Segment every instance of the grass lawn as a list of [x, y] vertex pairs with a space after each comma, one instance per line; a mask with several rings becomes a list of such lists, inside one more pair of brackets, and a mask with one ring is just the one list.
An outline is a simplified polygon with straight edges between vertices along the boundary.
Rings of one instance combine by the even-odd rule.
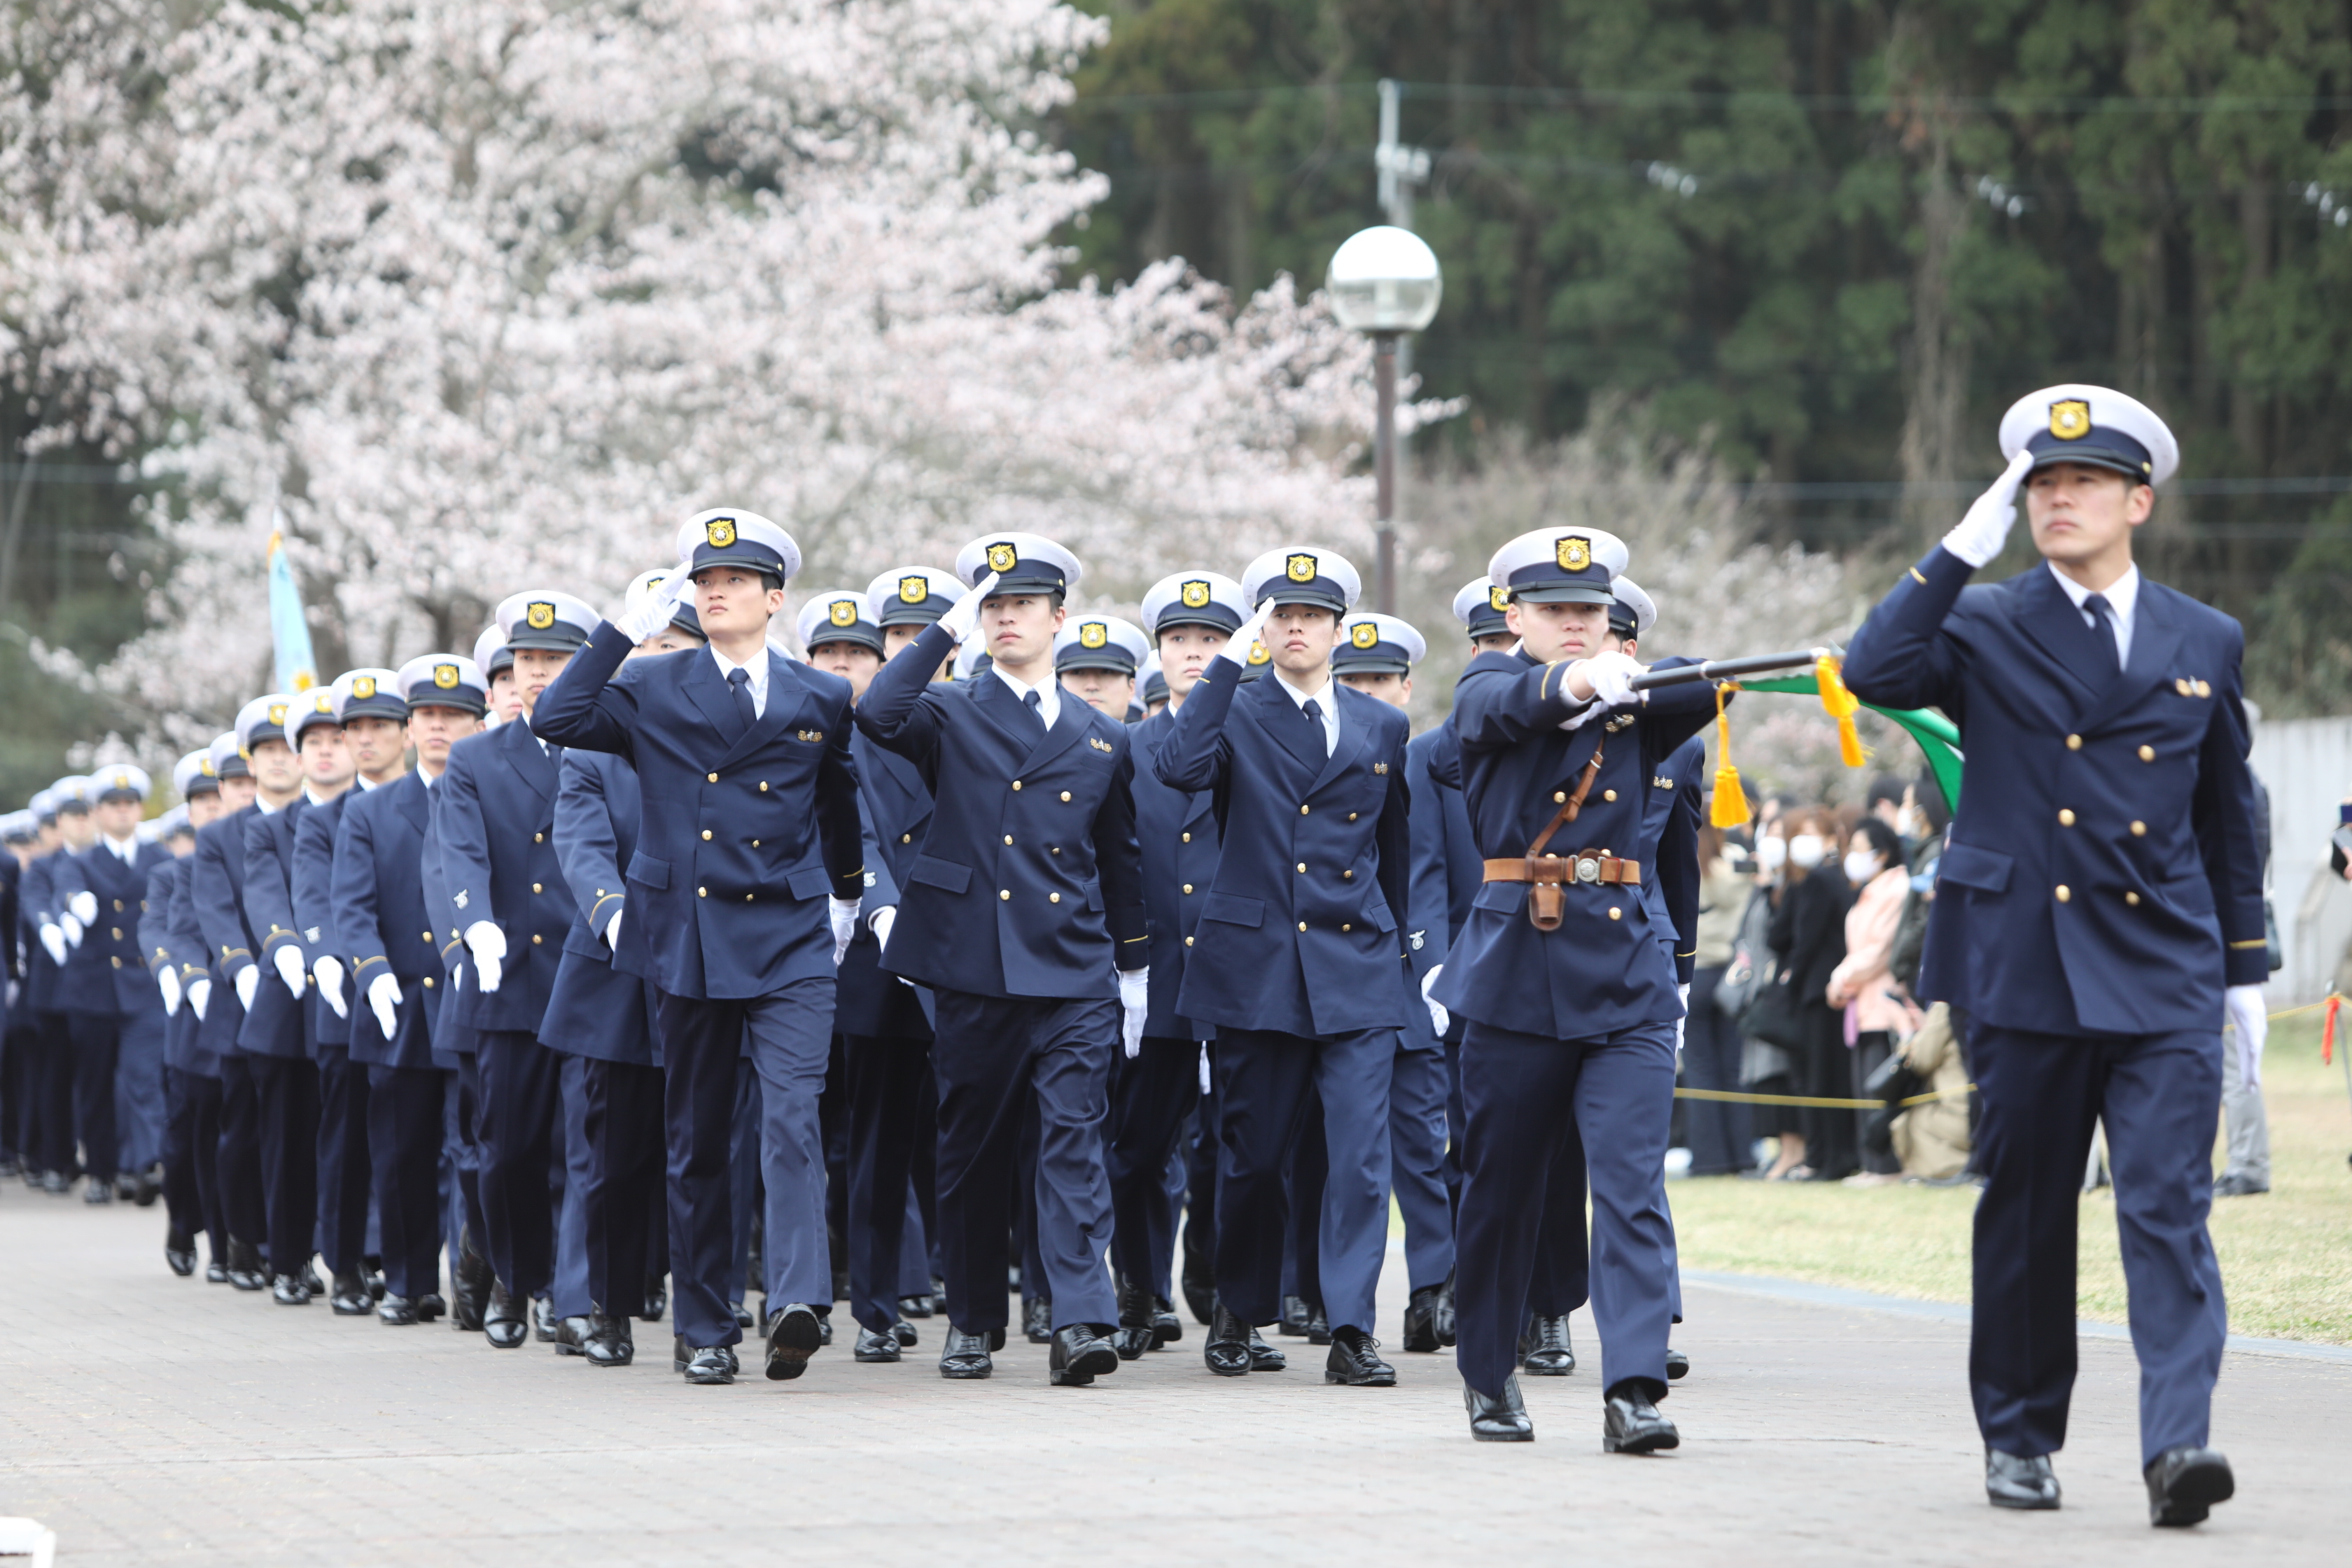
[[[2342, 1065], [2321, 1066], [2317, 1013], [2274, 1021], [2263, 1072], [2272, 1139], [2273, 1192], [2263, 1195], [2215, 1200], [2211, 1223], [2235, 1333], [2352, 1343], [2352, 1108]], [[1864, 1189], [1710, 1178], [1675, 1182], [1668, 1188], [1685, 1268], [1790, 1278], [1917, 1299], [1962, 1302], [1969, 1298], [1970, 1220], [1977, 1190], [1909, 1185]], [[2084, 1318], [2122, 1323], [2126, 1300], [2111, 1196], [2105, 1189], [2082, 1200], [2079, 1310]], [[2352, 1045], [2352, 1005], [2338, 1029], [2337, 1052]], [[2225, 1153], [2217, 1137], [2215, 1169]]]

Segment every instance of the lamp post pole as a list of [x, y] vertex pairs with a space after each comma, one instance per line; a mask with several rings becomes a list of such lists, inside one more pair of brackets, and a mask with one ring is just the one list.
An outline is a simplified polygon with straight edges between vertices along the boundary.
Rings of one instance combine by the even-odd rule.
[[1395, 411], [1398, 373], [1397, 360], [1400, 333], [1393, 331], [1373, 332], [1375, 384], [1377, 410], [1375, 433], [1377, 571], [1376, 603], [1380, 614], [1395, 615], [1397, 599], [1394, 518], [1395, 489]]
[[1394, 532], [1396, 441], [1395, 417], [1400, 339], [1428, 327], [1442, 299], [1442, 272], [1436, 257], [1424, 241], [1402, 227], [1381, 226], [1360, 231], [1339, 247], [1327, 268], [1326, 289], [1335, 318], [1345, 327], [1366, 333], [1373, 342], [1376, 403], [1375, 452], [1377, 558], [1374, 597], [1380, 613], [1394, 615], [1397, 602], [1396, 549]]

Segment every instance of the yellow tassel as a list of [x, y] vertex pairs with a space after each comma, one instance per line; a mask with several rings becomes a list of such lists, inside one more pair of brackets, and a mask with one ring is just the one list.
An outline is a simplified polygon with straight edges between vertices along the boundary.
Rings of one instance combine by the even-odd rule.
[[1725, 693], [1737, 686], [1728, 682], [1717, 685], [1717, 744], [1718, 766], [1715, 773], [1715, 788], [1709, 814], [1710, 824], [1718, 828], [1727, 828], [1747, 823], [1751, 819], [1738, 770], [1729, 761], [1729, 741], [1727, 719], [1725, 710]]
[[1839, 731], [1841, 761], [1850, 768], [1863, 767], [1869, 755], [1861, 742], [1853, 717], [1861, 705], [1843, 682], [1840, 664], [1833, 655], [1824, 654], [1817, 659], [1815, 672], [1820, 697], [1826, 712], [1836, 721]]

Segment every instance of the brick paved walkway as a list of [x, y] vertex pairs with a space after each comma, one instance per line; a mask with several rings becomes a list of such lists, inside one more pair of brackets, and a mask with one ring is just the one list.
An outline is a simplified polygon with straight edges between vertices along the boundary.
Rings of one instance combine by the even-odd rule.
[[[1042, 1348], [1015, 1344], [990, 1384], [944, 1384], [931, 1370], [940, 1321], [927, 1321], [918, 1361], [864, 1368], [836, 1346], [800, 1383], [690, 1389], [668, 1372], [663, 1328], [644, 1325], [646, 1360], [629, 1371], [600, 1372], [538, 1345], [501, 1353], [441, 1325], [397, 1331], [169, 1276], [161, 1258], [162, 1210], [88, 1208], [0, 1186], [0, 1514], [30, 1514], [58, 1530], [61, 1563], [822, 1563], [962, 1568], [998, 1563], [1378, 1564], [1550, 1563], [1928, 1564], [2342, 1563], [2352, 1430], [2352, 1364], [2233, 1351], [2221, 1383], [2216, 1438], [2237, 1464], [2241, 1496], [2195, 1533], [2151, 1532], [2137, 1473], [2130, 1352], [2114, 1339], [2086, 1341], [2059, 1515], [1999, 1515], [1983, 1504], [1964, 1380], [1965, 1329], [1954, 1322], [1692, 1284], [1681, 1338], [1696, 1370], [1669, 1403], [1686, 1444], [1676, 1455], [1635, 1460], [1600, 1453], [1595, 1377], [1525, 1381], [1539, 1441], [1528, 1447], [1475, 1446], [1466, 1436], [1450, 1356], [1395, 1356], [1402, 1385], [1389, 1392], [1326, 1387], [1316, 1354], [1292, 1340], [1293, 1372], [1227, 1382], [1201, 1367], [1198, 1334], [1084, 1391], [1048, 1388]], [[1382, 1300], [1393, 1315], [1404, 1294], [1393, 1269]]]

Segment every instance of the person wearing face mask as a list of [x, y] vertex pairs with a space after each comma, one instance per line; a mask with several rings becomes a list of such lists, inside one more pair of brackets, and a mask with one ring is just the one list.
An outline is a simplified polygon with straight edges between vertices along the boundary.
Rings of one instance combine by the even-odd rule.
[[[1753, 891], [1742, 915], [1735, 946], [1736, 961], [1755, 975], [1750, 997], [1760, 996], [1763, 987], [1778, 983], [1778, 961], [1769, 942], [1771, 926], [1788, 886], [1788, 840], [1777, 819], [1771, 826], [1759, 828], [1753, 858]], [[1742, 1026], [1739, 1087], [1752, 1094], [1790, 1097], [1798, 1091], [1790, 1049]], [[1777, 1146], [1774, 1155], [1748, 1173], [1765, 1180], [1782, 1180], [1805, 1164], [1805, 1131], [1794, 1108], [1764, 1104], [1756, 1108], [1750, 1123], [1758, 1136], [1772, 1136]], [[1778, 816], [1780, 802], [1768, 798], [1762, 809]], [[1757, 1004], [1752, 998], [1742, 1014], [1743, 1024]]]
[[[1850, 1048], [1850, 1095], [1866, 1099], [1865, 1082], [1890, 1053], [1896, 1039], [1917, 1027], [1920, 1013], [1888, 973], [1893, 942], [1908, 889], [1908, 876], [1895, 829], [1874, 814], [1858, 825], [1842, 865], [1846, 882], [1857, 891], [1844, 922], [1846, 955], [1831, 975], [1825, 994], [1831, 1006], [1843, 1009], [1844, 1034]], [[1863, 1185], [1899, 1181], [1902, 1164], [1892, 1153], [1863, 1150], [1862, 1169], [1852, 1180]], [[1855, 1111], [1857, 1130], [1871, 1112]]]
[[[1793, 1022], [1788, 1041], [1796, 1095], [1842, 1098], [1851, 1093], [1841, 1017], [1826, 1000], [1829, 974], [1844, 957], [1843, 920], [1853, 894], [1840, 866], [1838, 825], [1831, 811], [1816, 807], [1796, 812], [1789, 822], [1787, 880], [1767, 938], [1791, 996]], [[1789, 1180], [1837, 1180], [1852, 1173], [1858, 1163], [1858, 1142], [1851, 1111], [1821, 1108], [1799, 1108], [1796, 1118], [1802, 1131], [1803, 1163], [1782, 1170]]]

